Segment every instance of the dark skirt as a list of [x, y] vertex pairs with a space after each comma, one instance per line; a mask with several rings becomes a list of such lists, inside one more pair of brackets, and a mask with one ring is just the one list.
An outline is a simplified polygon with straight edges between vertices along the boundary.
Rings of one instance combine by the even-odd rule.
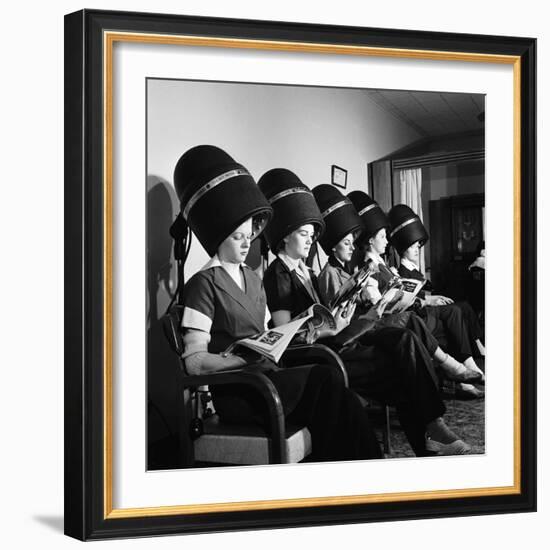
[[429, 330], [434, 335], [442, 349], [448, 352], [461, 362], [472, 355], [471, 339], [465, 322], [461, 307], [455, 304], [440, 306], [426, 306], [417, 312], [421, 316]]
[[[279, 394], [287, 423], [308, 428], [312, 437], [312, 453], [306, 461], [311, 462], [378, 458], [382, 456], [379, 445], [369, 421], [367, 413], [356, 395], [345, 387], [342, 373], [335, 367], [328, 365], [320, 365], [282, 369], [265, 359], [263, 372], [274, 384]], [[268, 417], [264, 401], [254, 389], [240, 385], [212, 387], [212, 394], [215, 408], [222, 421], [229, 423], [255, 423], [268, 427]]]
[[[425, 447], [426, 424], [445, 414], [445, 406], [440, 396], [437, 377], [434, 372], [430, 353], [419, 337], [411, 330], [397, 326], [384, 326], [367, 332], [352, 344], [341, 349], [340, 354], [348, 374], [351, 388], [361, 395], [396, 407], [400, 423], [415, 454], [420, 457], [427, 454]], [[433, 338], [423, 323], [418, 323], [413, 316], [408, 316], [428, 341], [432, 342]]]

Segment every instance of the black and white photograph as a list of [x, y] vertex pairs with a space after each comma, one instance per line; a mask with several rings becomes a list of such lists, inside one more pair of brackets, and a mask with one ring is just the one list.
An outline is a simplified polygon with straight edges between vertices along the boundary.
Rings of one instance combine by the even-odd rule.
[[66, 120], [65, 233], [66, 237], [65, 420], [66, 534], [82, 540], [245, 529], [298, 527], [527, 511], [535, 509], [536, 337], [534, 118], [534, 39], [295, 23], [83, 10], [66, 17]]
[[490, 390], [493, 373], [485, 370], [485, 298], [486, 237], [485, 218], [485, 94], [477, 93], [335, 87], [155, 78], [146, 78], [146, 249], [147, 470], [160, 470], [299, 463], [306, 469], [310, 463], [421, 458], [431, 461], [486, 453], [485, 393]]
[[387, 549], [508, 550], [543, 548], [550, 522], [550, 476], [543, 474], [550, 452], [548, 381], [549, 289], [550, 181], [550, 28], [544, 2], [495, 3], [477, 1], [320, 2], [231, 0], [131, 0], [45, 3], [32, 0], [4, 4], [2, 114], [3, 143], [2, 246], [2, 546], [7, 549], [72, 550], [94, 540], [112, 550], [197, 550]]

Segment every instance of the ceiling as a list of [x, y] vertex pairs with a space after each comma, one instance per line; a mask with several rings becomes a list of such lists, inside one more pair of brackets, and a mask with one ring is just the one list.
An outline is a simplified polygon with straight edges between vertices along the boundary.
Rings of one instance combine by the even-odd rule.
[[485, 110], [485, 98], [484, 94], [403, 91], [381, 90], [367, 90], [368, 96], [383, 109], [416, 130], [423, 137], [432, 137], [455, 133], [460, 133], [484, 129], [484, 118], [480, 121], [477, 116]]

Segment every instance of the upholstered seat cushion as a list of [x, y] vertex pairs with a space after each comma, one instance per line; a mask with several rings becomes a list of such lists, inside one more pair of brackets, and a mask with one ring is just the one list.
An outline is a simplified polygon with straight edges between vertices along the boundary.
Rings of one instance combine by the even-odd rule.
[[[248, 464], [269, 464], [269, 448], [270, 442], [262, 428], [253, 426], [242, 426], [220, 422], [218, 416], [214, 416], [204, 421], [204, 433], [195, 442], [195, 460], [199, 462], [206, 462], [241, 465]], [[307, 428], [297, 428], [290, 425], [286, 429], [286, 442], [288, 462], [293, 463], [298, 462], [312, 452], [311, 434]]]

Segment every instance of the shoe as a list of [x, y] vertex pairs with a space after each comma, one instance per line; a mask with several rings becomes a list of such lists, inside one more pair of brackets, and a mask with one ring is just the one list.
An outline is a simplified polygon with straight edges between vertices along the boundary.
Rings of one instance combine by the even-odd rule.
[[474, 382], [479, 385], [485, 386], [485, 374], [482, 374], [480, 378]]
[[426, 425], [426, 436], [434, 441], [443, 441], [452, 442], [459, 439], [458, 435], [451, 430], [444, 421], [442, 417], [438, 417]]
[[458, 364], [454, 365], [450, 365], [446, 363], [439, 364], [444, 373], [446, 378], [453, 381], [460, 382], [470, 382], [477, 381], [481, 378], [481, 374], [467, 367], [461, 363], [454, 361]]
[[477, 367], [477, 372], [479, 372], [480, 376], [479, 380], [477, 382], [478, 384], [485, 385], [485, 375], [483, 371]]
[[474, 399], [478, 399], [485, 396], [485, 391], [481, 390], [470, 384], [459, 383], [455, 389], [455, 393], [454, 397], [458, 399], [470, 400]]
[[465, 455], [471, 453], [471, 446], [463, 441], [459, 439], [453, 442], [448, 444], [444, 444], [440, 442], [434, 440], [428, 437], [426, 441], [426, 450], [431, 452], [435, 452], [439, 456]]
[[477, 382], [477, 383], [481, 384], [485, 384], [485, 375], [484, 373], [471, 357], [470, 357], [463, 363], [465, 367], [466, 367], [472, 371], [473, 371], [478, 373], [480, 378]]

